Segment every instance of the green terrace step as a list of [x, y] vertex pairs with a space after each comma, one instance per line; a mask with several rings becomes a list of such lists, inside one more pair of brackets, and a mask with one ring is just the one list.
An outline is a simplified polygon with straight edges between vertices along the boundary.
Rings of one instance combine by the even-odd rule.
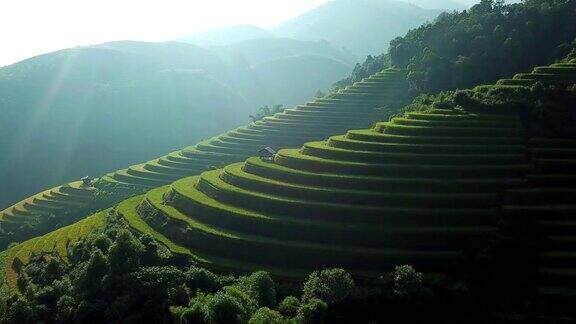
[[529, 74], [518, 74], [514, 76], [514, 79], [525, 79], [545, 82], [546, 83], [573, 83], [576, 79], [576, 74], [571, 74], [565, 73], [559, 74], [537, 73], [533, 73]]
[[415, 119], [413, 115], [411, 118], [396, 117], [391, 119], [391, 122], [398, 125], [411, 126], [440, 127], [440, 128], [451, 127], [490, 128], [488, 127], [499, 128], [521, 128], [522, 126], [519, 120], [501, 120], [479, 119], [456, 119], [448, 121], [441, 120], [437, 120]]
[[392, 188], [396, 191], [411, 192], [432, 192], [440, 190], [447, 192], [466, 192], [470, 191], [483, 192], [501, 192], [503, 188], [525, 186], [525, 181], [520, 178], [473, 178], [465, 179], [451, 178], [411, 177], [400, 177], [396, 175], [388, 177], [384, 177], [380, 175], [372, 176], [353, 175], [317, 172], [310, 172], [289, 168], [255, 158], [248, 158], [242, 167], [245, 172], [270, 179], [308, 186], [321, 185], [325, 187], [330, 187], [346, 189], [371, 190], [381, 190], [385, 188]]
[[181, 169], [185, 169], [189, 171], [190, 172], [197, 172], [204, 169], [206, 167], [202, 164], [197, 160], [188, 159], [186, 159], [190, 161], [187, 163], [185, 163], [181, 161], [175, 161], [171, 159], [167, 158], [161, 158], [157, 160], [158, 165], [173, 168]]
[[216, 166], [243, 160], [248, 156], [256, 154], [261, 147], [270, 146], [276, 148], [301, 146], [305, 141], [322, 139], [331, 134], [343, 131], [351, 127], [359, 128], [368, 127], [376, 120], [386, 117], [384, 113], [374, 109], [378, 107], [398, 102], [406, 95], [398, 96], [398, 91], [407, 87], [405, 71], [395, 70], [376, 74], [372, 77], [364, 79], [361, 84], [347, 88], [351, 93], [343, 93], [324, 98], [319, 98], [283, 112], [262, 119], [247, 126], [236, 129], [179, 151], [173, 152], [166, 156], [120, 171], [118, 175], [112, 174], [103, 178], [104, 181], [109, 181], [149, 187], [165, 183], [176, 176], [188, 176]]
[[335, 116], [339, 118], [352, 118], [356, 119], [363, 118], [372, 118], [377, 115], [381, 115], [374, 111], [357, 111], [359, 112], [348, 111], [340, 113], [336, 113], [329, 111], [324, 110], [320, 111], [309, 111], [298, 109], [286, 109], [283, 113], [287, 115], [305, 116], [320, 117], [333, 117]]
[[118, 213], [129, 223], [131, 227], [144, 234], [148, 234], [164, 245], [173, 253], [191, 256], [198, 264], [214, 271], [221, 271], [225, 273], [237, 273], [241, 274], [258, 270], [265, 270], [278, 275], [289, 278], [299, 278], [303, 277], [309, 273], [309, 271], [298, 271], [294, 270], [288, 271], [284, 269], [267, 267], [260, 264], [253, 264], [245, 262], [240, 262], [230, 259], [218, 258], [213, 256], [209, 256], [193, 253], [188, 248], [174, 243], [167, 237], [146, 223], [140, 216], [136, 210], [138, 203], [142, 200], [142, 196], [138, 196], [127, 200], [118, 205], [116, 209]]
[[444, 154], [448, 153], [459, 154], [517, 154], [526, 155], [527, 151], [525, 145], [515, 144], [506, 145], [498, 144], [493, 145], [485, 144], [487, 145], [479, 144], [475, 145], [465, 144], [432, 144], [410, 143], [395, 143], [363, 141], [346, 138], [346, 135], [331, 136], [328, 141], [328, 145], [332, 147], [344, 149], [354, 149], [366, 151], [374, 151], [406, 153], [431, 153]]
[[145, 164], [140, 164], [142, 165], [137, 165], [129, 167], [126, 172], [130, 175], [143, 178], [170, 181], [174, 181], [182, 177], [180, 176], [171, 174], [161, 173], [150, 171], [145, 169]]
[[514, 177], [522, 175], [531, 170], [532, 166], [528, 164], [484, 165], [425, 165], [386, 164], [359, 162], [347, 162], [316, 157], [308, 156], [300, 153], [299, 150], [289, 149], [285, 149], [279, 151], [275, 158], [276, 163], [283, 166], [314, 172], [339, 173], [362, 175], [396, 176], [403, 177], [409, 176], [422, 177], [461, 177], [465, 178], [484, 177]]
[[416, 164], [443, 165], [456, 165], [501, 164], [511, 164], [528, 163], [525, 154], [488, 154], [484, 153], [480, 154], [472, 154], [446, 153], [442, 154], [422, 153], [391, 152], [381, 151], [364, 151], [352, 149], [343, 149], [330, 146], [325, 142], [307, 142], [300, 151], [306, 155], [327, 159], [345, 161], [361, 162], [380, 163], [403, 164], [411, 165]]
[[524, 86], [524, 87], [528, 86], [532, 86], [536, 81], [531, 79], [502, 79], [496, 82], [497, 85], [514, 86]]
[[520, 128], [503, 128], [481, 127], [459, 127], [455, 126], [443, 127], [409, 126], [404, 125], [400, 125], [390, 122], [380, 122], [376, 124], [375, 131], [389, 134], [402, 135], [415, 135], [438, 136], [465, 136], [488, 137], [497, 137], [520, 136], [524, 136], [524, 129]]
[[[409, 263], [423, 269], [448, 269], [453, 266], [454, 262], [461, 261], [462, 255], [460, 251], [452, 250], [419, 250], [388, 248], [353, 247], [341, 245], [346, 242], [332, 242], [328, 244], [276, 239], [267, 237], [228, 230], [204, 223], [186, 214], [169, 211], [165, 216], [186, 223], [188, 235], [181, 237], [185, 246], [189, 247], [195, 251], [226, 258], [233, 258], [255, 263], [263, 263], [271, 266], [291, 268], [296, 264], [303, 268], [319, 268], [339, 266], [355, 271], [380, 271], [384, 269], [389, 269], [398, 264]], [[163, 211], [161, 198], [154, 206], [156, 210]]]
[[169, 180], [164, 180], [148, 178], [140, 177], [129, 174], [126, 170], [120, 170], [113, 173], [112, 178], [120, 182], [127, 184], [134, 185], [151, 188], [161, 186], [166, 184], [170, 182]]
[[[346, 134], [346, 138], [355, 140], [376, 142], [395, 143], [429, 144], [444, 144], [449, 145], [453, 144], [486, 145], [490, 144], [503, 145], [513, 144], [516, 145], [524, 145], [524, 139], [519, 137], [508, 137], [466, 136], [424, 136], [405, 135], [382, 133], [372, 129], [362, 129], [360, 130], [349, 130]], [[425, 135], [423, 134], [416, 134], [419, 135]]]
[[[368, 204], [393, 207], [423, 207], [427, 208], [454, 207], [485, 207], [494, 206], [498, 197], [493, 194], [429, 194], [423, 195], [417, 194], [386, 192], [385, 191], [380, 193], [379, 197], [375, 198], [376, 195], [356, 195], [359, 204], [363, 204], [367, 206]], [[198, 183], [200, 189], [212, 190], [219, 198], [230, 197], [236, 197], [240, 199], [237, 203], [242, 204], [246, 203], [251, 204], [247, 199], [251, 196], [258, 196], [257, 192], [249, 192], [239, 187], [230, 185], [221, 179], [219, 171], [209, 171], [202, 174]], [[294, 201], [290, 200], [285, 207], [281, 206], [278, 210], [282, 212], [290, 212], [290, 208], [304, 206], [309, 206], [310, 210], [304, 210], [300, 212], [302, 215], [310, 213], [315, 214], [322, 212], [327, 212], [335, 215], [341, 213], [348, 214], [350, 211], [345, 210], [343, 206], [335, 206], [335, 211], [329, 210], [328, 205], [317, 205], [310, 201]], [[328, 193], [332, 189], [327, 189], [323, 191], [315, 190], [311, 190], [301, 187], [302, 192], [306, 192], [310, 194], [309, 199], [315, 199], [324, 197], [324, 202], [336, 202], [331, 198], [327, 198]], [[257, 206], [259, 201], [263, 204], [253, 208], [266, 208], [265, 203], [268, 196], [265, 192], [263, 196], [253, 200]], [[291, 192], [290, 196], [294, 197], [298, 193]], [[290, 188], [284, 185], [283, 189], [287, 190]], [[293, 187], [292, 190], [298, 190]], [[333, 192], [337, 196], [337, 192]]]
[[576, 69], [576, 63], [572, 62], [570, 63], [557, 63], [550, 65], [553, 67], [575, 67]]
[[430, 112], [426, 113], [420, 112], [409, 112], [404, 115], [404, 118], [419, 120], [436, 121], [453, 122], [473, 120], [479, 120], [497, 122], [515, 122], [519, 123], [519, 119], [517, 115], [511, 115], [501, 114], [497, 115], [489, 114], [457, 114], [445, 113], [445, 111], [440, 112]]
[[153, 172], [160, 173], [172, 174], [180, 177], [184, 176], [188, 176], [194, 173], [198, 169], [193, 169], [181, 168], [173, 165], [171, 166], [162, 165], [159, 161], [150, 161], [143, 165], [145, 170]]
[[[391, 245], [396, 246], [424, 248], [423, 241], [428, 241], [427, 248], [442, 248], [455, 247], [455, 244], [466, 242], [472, 237], [478, 238], [493, 234], [495, 228], [490, 226], [467, 227], [462, 219], [458, 220], [462, 223], [447, 227], [435, 217], [423, 217], [421, 222], [400, 217], [395, 214], [382, 214], [375, 223], [363, 224], [358, 222], [342, 221], [338, 222], [338, 215], [330, 214], [323, 214], [309, 218], [299, 214], [297, 218], [271, 213], [267, 213], [233, 204], [229, 204], [220, 199], [216, 199], [200, 190], [194, 188], [195, 177], [187, 181], [181, 180], [172, 186], [170, 205], [204, 223], [228, 230], [232, 230], [279, 239], [296, 240], [321, 243], [332, 243], [336, 237], [350, 245], [382, 247]], [[446, 240], [438, 240], [432, 244], [439, 234], [448, 232], [450, 237]], [[437, 214], [443, 213], [439, 210]]]
[[538, 67], [534, 68], [533, 73], [540, 74], [569, 74], [575, 76], [576, 76], [576, 65], [572, 64], [565, 66], [548, 66]]

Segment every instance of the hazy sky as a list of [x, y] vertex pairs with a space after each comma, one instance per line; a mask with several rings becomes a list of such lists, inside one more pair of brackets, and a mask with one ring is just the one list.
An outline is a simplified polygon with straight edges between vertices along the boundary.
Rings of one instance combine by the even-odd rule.
[[227, 25], [240, 24], [252, 24], [264, 27], [276, 24], [327, 2], [328, 0], [161, 0], [154, 1], [149, 0], [0, 0], [0, 66], [7, 65], [32, 56], [60, 49], [124, 39], [152, 41], [168, 40], [188, 35], [205, 29]]

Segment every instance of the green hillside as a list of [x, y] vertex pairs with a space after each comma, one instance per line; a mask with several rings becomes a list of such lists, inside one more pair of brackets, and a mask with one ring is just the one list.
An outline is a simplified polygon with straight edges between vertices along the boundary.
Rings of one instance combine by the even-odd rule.
[[[328, 140], [309, 142], [299, 149], [281, 149], [272, 162], [255, 157], [173, 182], [167, 178], [154, 184], [157, 188], [121, 203], [116, 209], [138, 232], [148, 233], [167, 245], [175, 253], [190, 254], [207, 266], [231, 271], [262, 268], [288, 275], [297, 275], [318, 267], [342, 266], [365, 275], [397, 264], [408, 263], [430, 271], [448, 271], [464, 260], [461, 250], [477, 247], [486, 239], [497, 234], [499, 219], [534, 213], [545, 207], [557, 211], [560, 218], [572, 207], [567, 205], [573, 190], [570, 186], [572, 131], [570, 123], [552, 128], [547, 123], [535, 129], [539, 122], [521, 103], [534, 104], [532, 96], [545, 98], [540, 92], [524, 85], [502, 85], [506, 79], [493, 86], [481, 86], [462, 95], [456, 94], [453, 105], [439, 108], [437, 103], [415, 102], [404, 115], [379, 123], [369, 129], [350, 130], [344, 135], [331, 136]], [[576, 69], [574, 62], [535, 68], [532, 76], [540, 86], [557, 83], [574, 84], [576, 73], [567, 73], [565, 69]], [[548, 219], [542, 223], [553, 234], [571, 223]], [[509, 101], [493, 102], [488, 106], [479, 106], [480, 98], [490, 103], [489, 98], [504, 95]], [[126, 183], [144, 184], [137, 176], [128, 176]], [[543, 261], [556, 251], [543, 251]], [[102, 180], [115, 182], [113, 173]], [[225, 153], [218, 153], [223, 164]]]
[[565, 57], [573, 49], [576, 36], [576, 25], [567, 22], [576, 20], [576, 5], [574, 1], [532, 0], [510, 3], [488, 0], [479, 2], [468, 10], [441, 14], [431, 23], [412, 29], [405, 35], [392, 40], [387, 52], [374, 57], [368, 57], [364, 63], [357, 66], [351, 76], [336, 83], [336, 87], [345, 86], [388, 66], [408, 69], [411, 88], [417, 93], [435, 93], [448, 90], [469, 88], [481, 84], [490, 84], [517, 73], [530, 71], [534, 66], [545, 65]]
[[[534, 68], [534, 73], [521, 75], [509, 80], [530, 80], [519, 85], [505, 79], [495, 84], [418, 98], [401, 113], [367, 128], [348, 130], [344, 135], [332, 135], [325, 140], [308, 142], [299, 148], [281, 149], [272, 160], [254, 157], [172, 182], [167, 179], [145, 194], [122, 201], [112, 212], [104, 211], [80, 222], [15, 246], [0, 254], [0, 264], [7, 275], [0, 277], [5, 291], [16, 288], [17, 271], [36, 255], [56, 252], [65, 259], [70, 252], [64, 247], [90, 232], [102, 229], [106, 218], [121, 220], [135, 232], [145, 235], [135, 241], [130, 233], [118, 234], [123, 243], [115, 243], [108, 262], [93, 253], [79, 269], [92, 269], [96, 261], [111, 266], [127, 255], [127, 270], [136, 254], [144, 251], [143, 243], [153, 239], [174, 254], [217, 273], [240, 274], [263, 269], [286, 282], [299, 281], [315, 269], [343, 267], [363, 283], [383, 281], [382, 272], [399, 272], [398, 265], [409, 264], [432, 277], [465, 278], [475, 293], [504, 294], [488, 298], [499, 301], [520, 297], [514, 304], [494, 306], [482, 297], [475, 301], [501, 318], [519, 304], [535, 299], [544, 312], [569, 311], [571, 302], [576, 296], [573, 235], [574, 187], [574, 105], [576, 101], [576, 59], [563, 63]], [[148, 282], [177, 270], [171, 268], [144, 268], [138, 271], [159, 271], [141, 278]], [[37, 290], [21, 276], [34, 298], [43, 298], [44, 290]], [[236, 153], [231, 146], [216, 151], [219, 155]], [[533, 316], [536, 308], [528, 307], [525, 316]], [[35, 267], [27, 268], [26, 276], [34, 276]], [[111, 174], [102, 181], [119, 182]], [[358, 300], [369, 303], [370, 297], [357, 296]], [[87, 244], [112, 244], [109, 238], [101, 242]], [[525, 317], [534, 319], [553, 320], [548, 317]], [[481, 281], [483, 276], [494, 282]], [[453, 300], [447, 305], [459, 305]]]
[[[483, 86], [467, 92], [456, 92], [450, 104], [443, 100], [428, 104], [416, 103], [403, 115], [377, 124], [371, 129], [352, 130], [324, 141], [307, 143], [299, 149], [281, 149], [271, 163], [256, 157], [174, 182], [120, 204], [115, 210], [143, 231], [170, 243], [174, 253], [190, 250], [204, 266], [231, 271], [265, 269], [285, 276], [295, 276], [319, 268], [342, 266], [357, 274], [372, 275], [398, 264], [411, 264], [428, 272], [458, 272], [467, 262], [466, 253], [480, 248], [499, 233], [501, 222], [525, 224], [544, 235], [532, 243], [538, 245], [539, 292], [548, 295], [576, 295], [576, 288], [569, 285], [574, 280], [572, 232], [574, 203], [573, 173], [576, 165], [573, 156], [574, 123], [565, 117], [576, 100], [574, 89], [576, 73], [566, 70], [576, 68], [576, 62], [536, 68], [531, 78], [539, 82], [531, 87], [503, 85]], [[547, 84], [570, 85], [567, 91], [556, 88], [545, 88]], [[538, 104], [549, 110], [544, 117], [539, 113]]]
[[[141, 193], [147, 189], [170, 183], [175, 180], [233, 162], [238, 162], [254, 154], [265, 145], [275, 148], [297, 147], [308, 141], [321, 139], [331, 134], [344, 131], [350, 127], [368, 127], [374, 122], [389, 115], [396, 108], [407, 102], [405, 74], [400, 70], [388, 69], [328, 97], [318, 99], [244, 126], [159, 158], [105, 175], [96, 184], [98, 196], [77, 206], [77, 202], [61, 197], [55, 198], [50, 195], [46, 197], [42, 193], [19, 203], [1, 212], [7, 215], [0, 218], [0, 241], [4, 247], [15, 241], [22, 241], [32, 237], [46, 233], [62, 225], [68, 224], [96, 210], [112, 206], [115, 201], [127, 196]], [[76, 207], [72, 209], [60, 208], [61, 203], [68, 203]], [[384, 107], [388, 109], [376, 110]]]
[[[10, 183], [19, 182], [19, 186], [5, 186], [0, 189], [0, 208], [4, 208], [34, 192], [82, 177], [111, 171], [196, 142], [245, 123], [252, 112], [263, 105], [281, 104], [292, 105], [310, 100], [318, 89], [328, 89], [332, 83], [349, 73], [355, 61], [342, 51], [326, 43], [279, 39], [269, 42], [263, 40], [238, 44], [234, 46], [207, 49], [180, 42], [151, 43], [131, 41], [121, 41], [68, 49], [34, 57], [0, 69], [0, 150], [4, 153], [0, 159], [0, 178]], [[315, 63], [313, 70], [323, 77], [309, 78], [306, 72]], [[278, 68], [274, 75], [262, 72], [263, 63], [268, 68]], [[294, 85], [294, 89], [285, 90], [286, 84]], [[301, 92], [304, 85], [311, 88]], [[301, 59], [287, 59], [296, 55]]]

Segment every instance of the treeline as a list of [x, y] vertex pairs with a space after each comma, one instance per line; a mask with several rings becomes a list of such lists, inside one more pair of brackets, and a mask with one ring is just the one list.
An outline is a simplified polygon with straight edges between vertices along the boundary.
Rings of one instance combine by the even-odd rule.
[[[27, 265], [19, 264], [18, 288], [20, 292], [0, 298], [0, 323], [84, 323], [88, 322], [203, 323], [329, 323], [388, 321], [424, 322], [428, 321], [459, 322], [482, 314], [487, 303], [478, 298], [477, 287], [491, 286], [484, 284], [470, 284], [466, 277], [431, 276], [420, 273], [410, 266], [401, 266], [376, 278], [354, 277], [343, 269], [331, 269], [313, 272], [303, 282], [292, 279], [272, 278], [269, 273], [260, 271], [244, 276], [220, 275], [199, 267], [189, 259], [173, 255], [163, 246], [149, 236], [133, 233], [120, 217], [110, 214], [104, 232], [94, 234], [70, 246], [65, 259], [54, 253], [33, 256]], [[490, 294], [490, 303], [510, 306], [500, 298], [502, 294], [495, 298]], [[502, 282], [493, 281], [492, 285], [502, 291]], [[487, 275], [485, 269], [481, 269], [482, 274]]]
[[525, 0], [521, 3], [507, 4], [500, 0], [483, 0], [479, 3], [466, 11], [441, 14], [434, 22], [409, 31], [404, 37], [399, 37], [391, 41], [388, 52], [375, 57], [369, 56], [363, 64], [358, 64], [350, 76], [336, 83], [334, 88], [342, 88], [387, 67], [398, 67], [408, 69], [411, 89], [416, 93], [433, 93], [453, 89], [462, 89], [481, 84], [490, 84], [501, 78], [521, 72], [529, 72], [533, 66], [548, 64], [565, 56], [576, 46], [576, 24], [570, 22], [576, 21], [576, 1], [568, 0]]

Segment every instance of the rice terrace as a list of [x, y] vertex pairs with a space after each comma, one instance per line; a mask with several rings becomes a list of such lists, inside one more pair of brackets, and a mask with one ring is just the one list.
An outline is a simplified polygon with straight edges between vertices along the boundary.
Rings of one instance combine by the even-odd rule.
[[[75, 25], [46, 24], [46, 31], [53, 34], [45, 39], [30, 30], [46, 21], [44, 16], [26, 26], [10, 17], [6, 22], [28, 45], [19, 47], [6, 38], [6, 54], [0, 54], [0, 179], [6, 186], [0, 190], [0, 323], [576, 323], [576, 82], [576, 2], [569, 0], [473, 1], [309, 0], [236, 3], [231, 1], [145, 3], [104, 1], [96, 7], [59, 0], [37, 7], [54, 18], [70, 17]], [[8, 0], [6, 8], [23, 19], [27, 5]]]

